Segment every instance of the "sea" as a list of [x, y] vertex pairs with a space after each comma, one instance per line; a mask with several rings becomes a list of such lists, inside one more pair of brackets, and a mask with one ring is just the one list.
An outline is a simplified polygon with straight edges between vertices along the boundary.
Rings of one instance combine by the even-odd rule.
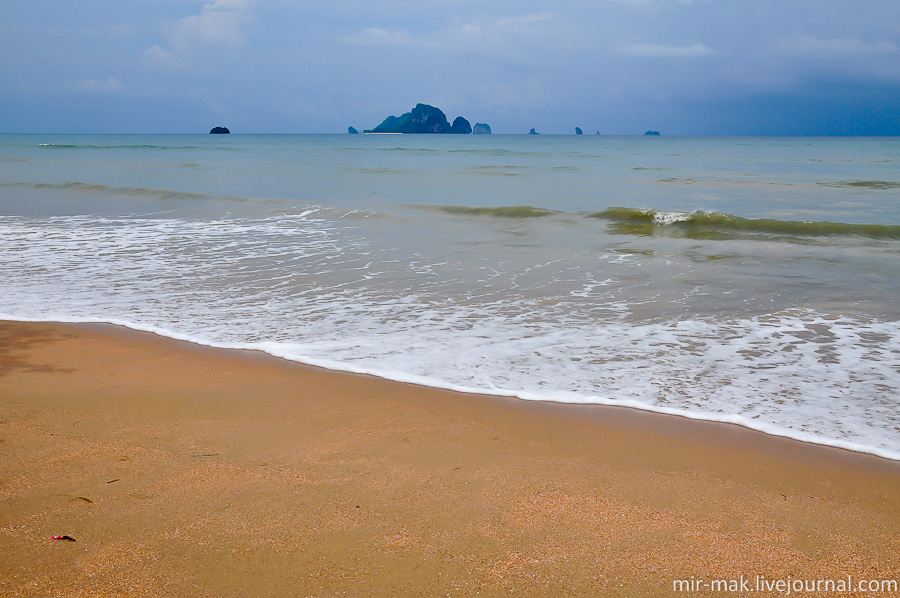
[[900, 138], [740, 138], [574, 135], [0, 135], [0, 319], [29, 321], [106, 322], [217, 347], [255, 349], [298, 362], [442, 388], [547, 401], [615, 405], [739, 425], [777, 435], [900, 460]]

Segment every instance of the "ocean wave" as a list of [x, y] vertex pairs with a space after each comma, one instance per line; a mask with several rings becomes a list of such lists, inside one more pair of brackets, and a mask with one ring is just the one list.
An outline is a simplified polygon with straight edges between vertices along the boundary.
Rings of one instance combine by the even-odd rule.
[[870, 180], [847, 180], [843, 181], [821, 182], [820, 185], [829, 187], [852, 188], [859, 188], [881, 190], [900, 189], [900, 182], [896, 181]]
[[429, 148], [415, 147], [405, 147], [393, 146], [395, 147], [373, 148], [364, 148], [368, 151], [393, 152], [407, 152], [419, 154], [436, 154], [443, 153], [441, 150]]
[[539, 157], [550, 157], [553, 155], [546, 152], [526, 151], [501, 148], [480, 148], [474, 147], [470, 148], [447, 150], [448, 154], [468, 154], [489, 157], [507, 157], [516, 156]]
[[233, 149], [231, 148], [222, 148], [218, 146], [167, 145], [141, 144], [79, 144], [57, 143], [39, 143], [38, 147], [49, 149], [87, 149], [110, 150], [120, 150], [124, 149], [137, 150], [190, 150], [219, 149]]
[[66, 143], [40, 143], [36, 146], [42, 149], [59, 150], [142, 150], [163, 151], [174, 150], [197, 151], [243, 151], [245, 149], [237, 146], [217, 144], [201, 145], [159, 144], [100, 144], [96, 143], [88, 144]]
[[[709, 178], [687, 177], [665, 177], [657, 180], [662, 183], [692, 186], [721, 186], [725, 185], [738, 186], [750, 186], [759, 185], [772, 186], [776, 185], [793, 187], [807, 184], [803, 183], [772, 180], [762, 180], [750, 178]], [[900, 188], [900, 181], [870, 180], [841, 180], [839, 181], [824, 181], [808, 184], [814, 186], [853, 189], [889, 190]], [[663, 168], [655, 169], [638, 167], [631, 170], [667, 170]]]
[[765, 188], [780, 187], [793, 188], [805, 186], [807, 184], [794, 181], [789, 181], [753, 178], [752, 174], [744, 175], [751, 178], [730, 178], [682, 177], [668, 177], [657, 179], [660, 183], [675, 185], [707, 187], [716, 187]]
[[472, 167], [467, 170], [467, 172], [481, 175], [498, 176], [519, 176], [523, 174], [527, 167], [516, 165], [511, 165], [497, 164], [495, 165], [481, 165]]
[[764, 183], [765, 184], [771, 184], [771, 181], [764, 181], [735, 178], [710, 178], [688, 177], [665, 177], [657, 180], [663, 183], [690, 185], [752, 185]]
[[878, 239], [900, 239], [900, 225], [863, 224], [822, 221], [797, 221], [766, 218], [754, 219], [716, 212], [697, 211], [693, 212], [674, 212], [618, 207], [613, 207], [588, 216], [611, 221], [613, 232], [624, 234], [651, 235], [658, 234], [679, 234], [692, 238], [714, 238], [722, 236], [761, 235], [797, 237], [838, 236], [861, 236]]
[[454, 215], [471, 216], [486, 216], [508, 218], [516, 219], [540, 217], [546, 216], [557, 213], [551, 210], [529, 206], [476, 207], [474, 206], [420, 206], [423, 207], [430, 207], [439, 211]]
[[345, 172], [349, 172], [362, 174], [381, 175], [394, 175], [413, 176], [417, 174], [415, 170], [397, 168], [385, 167], [350, 166], [342, 166], [340, 169]]
[[34, 182], [6, 182], [0, 183], [0, 188], [25, 188], [37, 190], [72, 191], [83, 193], [96, 193], [138, 196], [152, 196], [161, 199], [180, 199], [195, 200], [212, 198], [237, 200], [244, 199], [237, 196], [216, 196], [202, 193], [181, 191], [166, 189], [157, 189], [138, 187], [117, 187], [99, 183], [86, 183], [74, 181], [67, 182], [46, 183]]

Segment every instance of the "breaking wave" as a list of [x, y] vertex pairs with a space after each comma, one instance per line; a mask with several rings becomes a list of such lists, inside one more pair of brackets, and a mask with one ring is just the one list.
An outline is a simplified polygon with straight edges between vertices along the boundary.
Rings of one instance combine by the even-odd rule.
[[751, 235], [755, 234], [800, 237], [825, 236], [861, 236], [878, 239], [900, 239], [900, 225], [863, 224], [822, 221], [796, 221], [765, 218], [755, 219], [714, 212], [697, 211], [693, 212], [674, 212], [618, 207], [613, 207], [589, 216], [611, 221], [613, 232], [625, 234], [651, 235], [658, 234], [681, 234], [694, 238], [710, 238], [719, 235]]

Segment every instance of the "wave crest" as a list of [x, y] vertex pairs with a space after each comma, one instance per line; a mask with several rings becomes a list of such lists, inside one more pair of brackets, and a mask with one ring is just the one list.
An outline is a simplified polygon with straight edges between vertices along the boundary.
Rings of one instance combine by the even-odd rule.
[[647, 209], [613, 207], [589, 216], [612, 221], [613, 232], [625, 234], [652, 235], [657, 234], [681, 234], [693, 238], [715, 238], [719, 236], [735, 236], [759, 234], [798, 237], [829, 236], [862, 236], [880, 239], [900, 239], [900, 226], [892, 225], [847, 223], [823, 221], [796, 221], [765, 218], [757, 219], [746, 218], [724, 213], [699, 211], [693, 212], [669, 212]]
[[450, 214], [468, 216], [485, 216], [509, 218], [530, 218], [547, 216], [555, 213], [554, 211], [530, 206], [512, 206], [490, 207], [456, 206], [434, 206], [438, 210]]

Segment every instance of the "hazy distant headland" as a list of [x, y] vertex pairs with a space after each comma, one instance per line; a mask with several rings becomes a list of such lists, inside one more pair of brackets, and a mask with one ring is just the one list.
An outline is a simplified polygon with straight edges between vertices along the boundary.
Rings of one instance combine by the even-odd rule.
[[[416, 134], [468, 134], [473, 133], [473, 129], [468, 120], [459, 115], [451, 124], [444, 113], [434, 106], [419, 103], [410, 111], [399, 116], [389, 116], [379, 125], [373, 129], [364, 131], [364, 133], [393, 133]], [[490, 128], [487, 124], [477, 123], [475, 133], [479, 134], [490, 133]]]

